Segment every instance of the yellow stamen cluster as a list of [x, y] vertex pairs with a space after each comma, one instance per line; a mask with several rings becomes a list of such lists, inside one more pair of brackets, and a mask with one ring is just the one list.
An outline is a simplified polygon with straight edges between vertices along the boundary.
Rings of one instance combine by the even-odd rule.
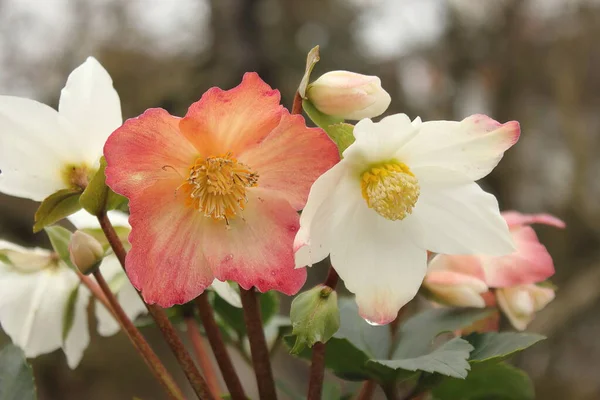
[[420, 192], [418, 180], [406, 165], [399, 162], [393, 161], [374, 166], [362, 174], [361, 179], [362, 194], [369, 207], [373, 209], [382, 216], [390, 220], [401, 220], [411, 213], [418, 199]]
[[90, 169], [87, 165], [83, 164], [77, 165], [73, 164], [69, 164], [64, 166], [62, 173], [63, 180], [68, 187], [72, 189], [85, 189], [89, 182], [90, 177], [93, 175], [94, 171]]
[[194, 208], [203, 213], [205, 216], [220, 220], [224, 219], [227, 221], [236, 215], [239, 211], [243, 210], [247, 202], [246, 189], [257, 185], [258, 175], [251, 171], [249, 167], [233, 158], [231, 152], [221, 156], [198, 159], [190, 169], [189, 176], [184, 183], [188, 190]]

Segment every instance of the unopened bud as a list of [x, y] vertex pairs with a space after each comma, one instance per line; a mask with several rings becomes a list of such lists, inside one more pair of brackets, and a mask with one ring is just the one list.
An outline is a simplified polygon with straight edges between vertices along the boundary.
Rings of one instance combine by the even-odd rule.
[[104, 256], [104, 250], [101, 244], [92, 236], [82, 231], [78, 230], [71, 237], [69, 245], [69, 250], [71, 262], [84, 274], [92, 274], [100, 265]]
[[424, 288], [428, 291], [431, 297], [437, 302], [447, 305], [459, 307], [474, 307], [481, 308], [485, 307], [485, 301], [481, 294], [488, 292], [488, 286], [484, 281], [474, 276], [458, 272], [447, 270], [430, 270], [427, 274], [423, 283]]
[[340, 325], [340, 315], [338, 307], [336, 291], [324, 285], [319, 285], [314, 288], [297, 296], [292, 302], [290, 316], [293, 328], [292, 334], [296, 336], [296, 340], [291, 352], [297, 354], [301, 352], [305, 346], [311, 347], [317, 342], [325, 343], [336, 333]]
[[380, 79], [375, 76], [369, 76], [346, 71], [331, 71], [321, 76], [308, 87], [307, 96], [310, 102], [322, 113], [344, 119], [357, 120], [379, 116], [386, 111], [391, 101], [390, 95], [382, 88]]
[[550, 287], [545, 287], [534, 284], [526, 284], [517, 286], [499, 289], [496, 292], [496, 297], [500, 309], [506, 316], [514, 327], [519, 330], [525, 330], [528, 324], [534, 319], [535, 313], [541, 310], [554, 299], [555, 295], [554, 289]]

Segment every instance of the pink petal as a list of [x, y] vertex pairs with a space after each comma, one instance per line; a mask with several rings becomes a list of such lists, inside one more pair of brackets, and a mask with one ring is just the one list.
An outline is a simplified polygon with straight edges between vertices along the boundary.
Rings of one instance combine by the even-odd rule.
[[553, 275], [555, 271], [552, 259], [545, 246], [540, 243], [534, 230], [527, 225], [517, 229], [510, 229], [517, 249], [515, 253], [506, 256], [496, 257], [481, 256], [482, 263], [485, 273], [487, 284], [491, 287], [507, 287], [543, 281]]
[[205, 92], [199, 101], [191, 105], [185, 117], [181, 120], [180, 127], [186, 138], [205, 156], [215, 156], [230, 152], [237, 158], [244, 150], [257, 145], [274, 129], [278, 126], [284, 109], [280, 104], [280, 96], [279, 91], [271, 89], [256, 73], [246, 73], [240, 85], [227, 91], [214, 87]]
[[485, 276], [478, 256], [466, 255], [454, 255], [438, 254], [430, 262], [428, 268], [429, 271], [439, 271], [444, 270], [451, 271], [471, 276], [480, 280], [485, 280]]
[[559, 228], [565, 228], [566, 224], [561, 220], [549, 214], [522, 214], [518, 212], [514, 211], [508, 211], [502, 213], [502, 215], [506, 221], [510, 228], [517, 227], [523, 225], [529, 225], [537, 223], [552, 226]]
[[339, 161], [339, 154], [336, 146], [320, 128], [307, 128], [303, 117], [299, 115], [290, 115], [285, 109], [279, 124], [261, 143], [240, 155], [239, 160], [248, 165], [260, 175], [258, 185], [262, 188], [276, 191], [281, 196], [288, 200], [296, 210], [302, 209], [306, 203], [309, 191], [315, 180]]
[[132, 246], [127, 256], [126, 263], [127, 273], [134, 286], [141, 290], [145, 301], [151, 304], [155, 303], [163, 307], [169, 307], [175, 304], [182, 304], [193, 299], [204, 291], [214, 281], [214, 276], [203, 254], [201, 245], [203, 221], [208, 219], [191, 207], [186, 206], [186, 196], [175, 196], [175, 190], [178, 180], [159, 182], [145, 190], [144, 195], [132, 200], [130, 204], [132, 230], [128, 238]]
[[222, 221], [205, 219], [205, 230], [202, 243], [206, 257], [217, 279], [222, 281], [229, 280], [237, 282], [242, 288], [249, 289], [254, 286], [263, 292], [270, 290], [277, 290], [289, 295], [297, 293], [306, 280], [306, 269], [294, 269], [293, 240], [299, 228], [299, 217], [295, 209], [291, 207], [288, 201], [266, 190], [253, 188], [248, 191], [248, 202], [242, 215], [231, 220], [229, 229]]
[[[180, 118], [171, 116], [163, 109], [149, 109], [139, 117], [128, 120], [110, 136], [104, 148], [104, 152], [107, 162], [106, 174], [107, 178], [107, 183], [114, 191], [127, 197], [131, 200], [142, 196], [144, 190], [155, 185], [160, 181], [177, 179], [179, 182], [176, 187], [184, 180], [180, 176], [187, 176], [189, 166], [193, 164], [198, 153], [178, 129]], [[173, 196], [174, 188], [169, 194]]]

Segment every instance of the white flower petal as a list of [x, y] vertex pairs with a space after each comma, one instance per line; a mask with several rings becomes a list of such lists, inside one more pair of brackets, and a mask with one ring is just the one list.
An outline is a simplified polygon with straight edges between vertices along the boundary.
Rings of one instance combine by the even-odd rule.
[[0, 253], [8, 258], [13, 267], [22, 272], [26, 273], [38, 271], [48, 266], [51, 260], [51, 252], [48, 250], [40, 248], [34, 248], [28, 249], [4, 240], [0, 240]]
[[519, 124], [515, 121], [501, 124], [484, 115], [473, 115], [460, 122], [448, 121], [434, 121], [422, 123], [418, 134], [397, 153], [397, 158], [412, 169], [419, 167], [440, 167], [465, 174], [472, 180], [478, 180], [489, 174], [501, 159], [505, 151], [517, 142], [520, 132]]
[[238, 292], [227, 282], [223, 282], [216, 279], [212, 282], [211, 287], [219, 296], [231, 305], [238, 308], [242, 308], [241, 298]]
[[49, 268], [33, 273], [23, 273], [8, 265], [0, 264], [0, 319], [0, 323], [15, 345], [23, 349], [27, 357], [35, 357], [62, 347], [63, 318], [68, 297], [72, 291], [79, 283], [76, 274], [63, 264], [53, 270]]
[[29, 198], [36, 201], [40, 201], [56, 191], [66, 187], [62, 177], [63, 168], [70, 162], [80, 161], [70, 139], [72, 135], [72, 128], [54, 109], [36, 101], [22, 98], [7, 96], [0, 96], [0, 171], [0, 192], [19, 197]]
[[[296, 235], [294, 243], [296, 266], [298, 268], [306, 266], [311, 266], [327, 257], [329, 253], [329, 221], [335, 211], [335, 202], [333, 195], [337, 188], [339, 183], [344, 175], [347, 171], [347, 165], [342, 161], [320, 176], [312, 185], [306, 205], [301, 214], [300, 219], [300, 228]], [[314, 218], [318, 212], [324, 216], [320, 218]]]
[[119, 96], [113, 87], [112, 80], [109, 74], [95, 58], [89, 57], [84, 63], [71, 72], [65, 86], [61, 92], [59, 107], [59, 113], [72, 123], [78, 134], [73, 138], [78, 146], [79, 151], [90, 165], [95, 165], [102, 154], [104, 145], [109, 135], [122, 124], [121, 106]]
[[71, 369], [75, 369], [79, 364], [83, 356], [84, 351], [88, 347], [90, 340], [88, 321], [87, 308], [90, 296], [90, 292], [85, 286], [81, 285], [78, 290], [77, 299], [75, 304], [73, 324], [69, 333], [62, 346], [64, 352], [66, 356], [67, 363]]
[[472, 182], [462, 183], [433, 183], [425, 181], [419, 181], [421, 188], [421, 193], [411, 216], [402, 221], [410, 225], [413, 232], [415, 241], [423, 248], [434, 252], [448, 254], [472, 254], [505, 255], [514, 252], [515, 248], [506, 223], [500, 214], [496, 198], [492, 195], [483, 191], [477, 184]]
[[[94, 216], [90, 214], [85, 210], [81, 210], [67, 217], [70, 222], [78, 229], [96, 229], [101, 228], [98, 219]], [[111, 222], [114, 227], [122, 227], [131, 228], [128, 221], [129, 216], [125, 213], [117, 210], [111, 210], [113, 211], [108, 211], [107, 215]]]
[[383, 118], [380, 122], [375, 123], [369, 119], [364, 119], [358, 122], [353, 131], [356, 141], [343, 152], [344, 161], [364, 166], [366, 164], [377, 162], [388, 161], [394, 157], [397, 152], [419, 132], [420, 119], [413, 124], [409, 117], [404, 114], [396, 114]]
[[356, 204], [347, 216], [344, 224], [340, 224], [333, 234], [335, 238], [332, 242], [331, 259], [333, 266], [343, 280], [349, 291], [355, 293], [361, 316], [372, 323], [381, 324], [389, 323], [395, 319], [400, 308], [413, 298], [421, 285], [427, 269], [427, 255], [425, 250], [416, 246], [410, 236], [410, 232], [397, 222], [386, 220], [367, 207], [365, 201], [353, 203]]

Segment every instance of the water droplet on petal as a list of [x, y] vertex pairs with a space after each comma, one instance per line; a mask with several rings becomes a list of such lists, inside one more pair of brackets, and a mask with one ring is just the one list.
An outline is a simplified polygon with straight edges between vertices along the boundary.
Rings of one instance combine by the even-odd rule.
[[382, 326], [383, 324], [378, 323], [371, 321], [367, 319], [364, 320], [370, 325], [373, 326]]
[[233, 255], [231, 254], [229, 254], [225, 256], [224, 260], [227, 261], [231, 261], [233, 259]]

